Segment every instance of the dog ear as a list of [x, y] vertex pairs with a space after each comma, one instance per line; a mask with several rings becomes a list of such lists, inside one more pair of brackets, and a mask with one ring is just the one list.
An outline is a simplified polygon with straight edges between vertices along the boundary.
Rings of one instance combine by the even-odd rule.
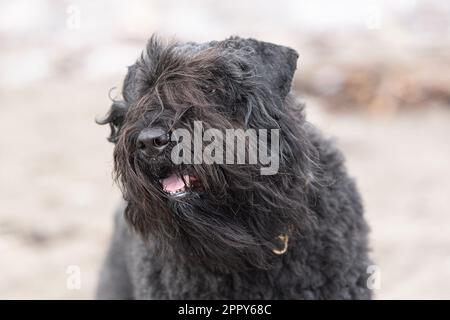
[[109, 142], [116, 143], [118, 139], [118, 134], [123, 124], [127, 110], [126, 102], [122, 101], [118, 101], [114, 100], [108, 112], [105, 117], [101, 120], [97, 120], [96, 123], [102, 125], [109, 124], [110, 128], [110, 136], [107, 138]]
[[240, 49], [239, 52], [244, 52], [255, 66], [256, 76], [267, 85], [272, 94], [278, 94], [283, 100], [290, 91], [292, 81], [297, 65], [298, 54], [295, 50], [288, 47], [271, 43], [259, 41], [254, 39], [242, 39], [238, 37], [233, 37], [226, 40], [229, 47]]

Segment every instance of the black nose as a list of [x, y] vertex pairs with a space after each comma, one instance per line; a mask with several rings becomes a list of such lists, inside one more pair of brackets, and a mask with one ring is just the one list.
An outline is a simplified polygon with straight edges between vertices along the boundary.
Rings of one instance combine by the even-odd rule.
[[142, 130], [139, 135], [137, 139], [137, 148], [143, 153], [148, 156], [155, 156], [161, 153], [170, 142], [170, 137], [168, 133], [163, 129], [158, 127], [156, 128], [151, 128]]

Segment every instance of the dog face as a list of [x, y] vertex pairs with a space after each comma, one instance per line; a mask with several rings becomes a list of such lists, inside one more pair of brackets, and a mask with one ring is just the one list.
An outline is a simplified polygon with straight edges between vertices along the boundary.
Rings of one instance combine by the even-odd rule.
[[[110, 141], [115, 143], [114, 158], [116, 178], [128, 203], [126, 219], [145, 239], [151, 239], [166, 252], [218, 269], [243, 268], [250, 265], [262, 268], [269, 266], [274, 257], [271, 249], [276, 248], [277, 236], [297, 227], [307, 225], [308, 212], [299, 213], [298, 208], [306, 207], [306, 196], [299, 195], [297, 186], [305, 186], [310, 172], [311, 147], [307, 143], [302, 128], [303, 116], [295, 111], [288, 96], [298, 54], [292, 49], [250, 39], [231, 38], [220, 42], [163, 45], [153, 36], [140, 59], [129, 68], [123, 87], [123, 101], [115, 101], [102, 124], [109, 123], [111, 130]], [[176, 142], [172, 139], [174, 131], [182, 129], [195, 136], [195, 122], [201, 122], [204, 129], [212, 128], [223, 132], [229, 129], [278, 129], [280, 133], [280, 171], [275, 176], [261, 176], [259, 164], [188, 163], [174, 164], [172, 155]]]

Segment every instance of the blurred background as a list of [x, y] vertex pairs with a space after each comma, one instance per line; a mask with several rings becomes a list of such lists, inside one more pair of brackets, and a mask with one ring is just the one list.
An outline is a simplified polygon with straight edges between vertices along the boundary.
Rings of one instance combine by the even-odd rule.
[[[152, 33], [181, 40], [199, 41], [220, 40], [233, 34], [292, 46], [301, 54], [293, 88], [300, 100], [306, 103], [308, 118], [328, 136], [333, 137], [346, 155], [350, 174], [356, 178], [365, 203], [366, 214], [372, 229], [371, 237], [372, 257], [377, 262], [381, 283], [374, 296], [379, 299], [450, 299], [450, 2], [446, 0], [342, 1], [307, 0], [247, 1], [236, 0], [220, 1], [108, 1], [0, 0], [0, 298], [92, 299], [100, 264], [106, 249], [112, 226], [112, 213], [121, 196], [112, 180], [112, 145], [106, 142], [108, 128], [94, 124], [94, 120], [104, 115], [110, 105], [109, 89], [120, 86], [127, 67], [135, 61]], [[121, 90], [112, 90], [111, 96], [119, 95]], [[73, 276], [80, 276], [79, 281], [73, 281]]]

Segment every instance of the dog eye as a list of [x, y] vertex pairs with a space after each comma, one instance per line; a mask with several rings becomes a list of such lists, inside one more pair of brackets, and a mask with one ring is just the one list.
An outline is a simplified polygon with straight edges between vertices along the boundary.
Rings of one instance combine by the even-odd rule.
[[203, 90], [206, 94], [207, 95], [211, 95], [215, 94], [217, 89], [215, 87], [209, 86], [205, 86], [203, 89]]

